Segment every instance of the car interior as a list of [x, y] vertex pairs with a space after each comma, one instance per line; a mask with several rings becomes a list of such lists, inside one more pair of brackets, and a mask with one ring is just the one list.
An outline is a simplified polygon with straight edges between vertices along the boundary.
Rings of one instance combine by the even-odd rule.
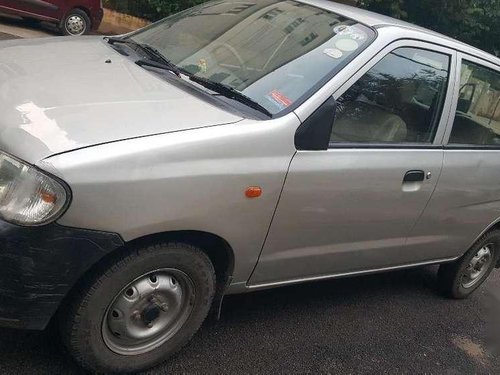
[[[330, 143], [343, 143], [347, 142], [360, 143], [431, 143], [436, 130], [447, 85], [447, 80], [438, 69], [435, 74], [428, 66], [425, 71], [407, 71], [399, 77], [395, 74], [388, 73], [384, 70], [391, 65], [385, 62], [386, 66], [382, 69], [376, 66], [351, 87], [343, 96], [338, 99], [338, 108], [330, 139]], [[392, 60], [391, 64], [397, 63], [399, 57], [389, 56]], [[411, 64], [421, 64], [413, 60]]]
[[[339, 99], [339, 110], [334, 125], [331, 137], [331, 143], [346, 142], [415, 143], [428, 143], [432, 141], [432, 136], [437, 125], [436, 116], [440, 93], [434, 89], [434, 93], [430, 99], [430, 104], [426, 105], [418, 100], [418, 92], [423, 89], [415, 82], [407, 81], [395, 89], [386, 88], [369, 97], [366, 94], [370, 91], [354, 88], [354, 100], [349, 100], [352, 92]], [[369, 85], [373, 83], [361, 81], [359, 86]]]
[[[477, 70], [472, 73], [470, 79], [471, 82], [462, 82], [453, 128], [449, 141], [450, 144], [494, 145], [500, 145], [500, 129], [495, 129], [495, 125], [500, 125], [500, 75], [487, 71], [489, 77], [485, 77], [483, 68], [476, 67]], [[474, 77], [475, 72], [478, 76]]]

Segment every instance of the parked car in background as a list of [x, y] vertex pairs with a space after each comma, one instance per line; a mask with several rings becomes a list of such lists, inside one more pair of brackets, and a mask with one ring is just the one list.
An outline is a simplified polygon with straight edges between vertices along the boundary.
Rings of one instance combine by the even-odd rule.
[[337, 3], [318, 0], [218, 0], [190, 9], [123, 37], [58, 38], [2, 42], [0, 50], [0, 326], [43, 330], [53, 318], [59, 323], [62, 339], [78, 363], [95, 372], [136, 372], [159, 363], [185, 345], [201, 325], [211, 308], [219, 309], [223, 296], [304, 282], [435, 264], [439, 264], [439, 287], [449, 298], [466, 298], [483, 283], [500, 261], [500, 60], [480, 50], [422, 28]]
[[45, 21], [55, 23], [64, 35], [70, 35], [74, 36], [86, 34], [93, 30], [97, 30], [103, 18], [103, 13], [102, 0], [0, 0], [0, 12], [4, 12], [20, 16], [28, 20]]

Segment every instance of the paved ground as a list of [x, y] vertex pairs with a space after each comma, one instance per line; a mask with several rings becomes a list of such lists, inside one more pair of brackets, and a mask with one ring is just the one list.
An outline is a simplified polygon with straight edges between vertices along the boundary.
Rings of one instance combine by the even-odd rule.
[[0, 40], [6, 40], [19, 38], [17, 36], [1, 32], [0, 33]]
[[[454, 301], [441, 298], [435, 291], [435, 267], [358, 278], [329, 281], [229, 297], [225, 301], [221, 322], [207, 322], [189, 346], [169, 362], [148, 373], [148, 375], [178, 373], [345, 373], [366, 374], [370, 373], [485, 374], [500, 374], [500, 271], [496, 272], [484, 287], [467, 301]], [[77, 374], [82, 372], [62, 352], [54, 332], [26, 332], [0, 329], [0, 374]], [[51, 35], [48, 31], [37, 28], [26, 28], [18, 21], [0, 19], [0, 39], [9, 39], [17, 35], [21, 37]]]
[[[179, 373], [275, 373], [415, 374], [500, 374], [500, 354], [498, 350], [500, 314], [500, 271], [496, 272], [484, 288], [468, 300], [458, 301], [444, 299], [435, 292], [435, 267], [425, 268], [356, 278], [328, 281], [228, 297], [225, 302], [221, 322], [207, 322], [187, 348], [166, 364], [151, 371], [147, 375]], [[50, 332], [22, 332], [0, 329], [0, 373], [5, 375], [16, 374], [77, 374], [82, 372], [62, 354], [55, 334]]]

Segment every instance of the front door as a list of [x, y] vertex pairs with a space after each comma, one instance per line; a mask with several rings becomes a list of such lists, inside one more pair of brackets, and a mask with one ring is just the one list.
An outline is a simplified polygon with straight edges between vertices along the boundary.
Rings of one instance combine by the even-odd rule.
[[390, 50], [359, 74], [361, 78], [348, 88], [336, 94], [338, 104], [328, 149], [317, 151], [302, 150], [297, 152], [291, 163], [280, 201], [259, 261], [250, 281], [250, 285], [276, 283], [391, 267], [423, 261], [421, 254], [405, 251], [405, 241], [429, 201], [440, 175], [443, 161], [443, 149], [436, 135], [446, 121], [441, 120], [443, 109], [450, 104], [445, 100], [450, 89], [449, 77], [453, 53], [437, 47], [433, 50], [406, 46]]

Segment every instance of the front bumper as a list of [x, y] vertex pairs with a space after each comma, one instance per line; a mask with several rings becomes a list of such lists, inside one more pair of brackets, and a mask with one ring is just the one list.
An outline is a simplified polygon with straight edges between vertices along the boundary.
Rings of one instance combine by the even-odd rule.
[[29, 329], [44, 329], [58, 308], [63, 299], [83, 274], [102, 257], [117, 248], [124, 244], [119, 234], [64, 227], [54, 223], [40, 227], [23, 227], [7, 223], [0, 219], [0, 326]]

